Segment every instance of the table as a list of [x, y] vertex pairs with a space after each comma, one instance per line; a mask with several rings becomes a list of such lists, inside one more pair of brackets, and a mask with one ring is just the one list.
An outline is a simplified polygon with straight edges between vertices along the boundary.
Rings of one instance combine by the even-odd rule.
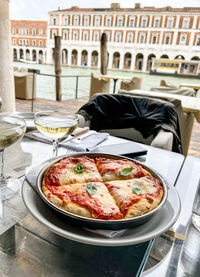
[[198, 91], [200, 88], [200, 84], [195, 84], [181, 83], [179, 86], [179, 88], [183, 87], [187, 87], [192, 88], [196, 91]]
[[113, 90], [113, 94], [115, 94], [116, 86], [117, 81], [120, 80], [130, 80], [132, 79], [123, 76], [119, 76], [105, 75], [100, 75], [100, 78], [108, 79], [112, 79], [114, 82]]
[[[19, 276], [70, 276], [81, 276], [86, 277], [94, 275], [98, 277], [111, 276], [139, 276], [148, 257], [153, 241], [147, 242], [142, 244], [119, 247], [107, 247], [93, 246], [71, 241], [54, 234], [32, 217], [24, 206], [19, 193], [15, 198], [10, 200], [1, 207], [0, 242], [0, 276], [16, 276], [16, 271]], [[7, 149], [5, 157], [6, 161], [12, 168], [11, 173], [20, 176], [26, 173], [34, 166], [51, 157], [51, 145], [24, 138], [21, 143]], [[138, 157], [139, 160], [150, 166], [162, 174], [171, 185], [175, 184], [184, 162], [184, 156], [168, 151], [148, 146], [144, 146], [148, 151], [147, 155]], [[110, 144], [121, 143], [125, 141], [118, 138], [110, 137], [105, 144]], [[59, 155], [67, 153], [65, 148], [59, 148]], [[140, 264], [135, 263], [139, 258]], [[15, 206], [17, 206], [17, 210], [14, 214]], [[166, 241], [170, 238], [166, 235]], [[2, 212], [4, 209], [4, 217]]]
[[[190, 112], [194, 113], [194, 115], [198, 122], [200, 122], [200, 98], [188, 96], [185, 96], [177, 94], [173, 94], [161, 92], [148, 91], [140, 90], [134, 90], [135, 94], [136, 93], [138, 92], [140, 95], [144, 95], [145, 97], [145, 94], [150, 93], [152, 97], [158, 97], [156, 98], [163, 97], [167, 97], [176, 99], [181, 100], [182, 107], [184, 112], [190, 113]], [[128, 91], [127, 94], [129, 93]], [[125, 94], [124, 92], [123, 94]]]

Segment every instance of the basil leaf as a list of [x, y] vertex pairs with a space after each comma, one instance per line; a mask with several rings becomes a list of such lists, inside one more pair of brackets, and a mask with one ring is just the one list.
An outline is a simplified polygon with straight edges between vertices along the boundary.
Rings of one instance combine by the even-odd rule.
[[85, 170], [85, 169], [82, 163], [81, 162], [76, 166], [75, 171], [79, 174], [83, 173]]
[[130, 173], [131, 175], [131, 173], [133, 169], [133, 167], [128, 167], [130, 168], [124, 168], [120, 171], [120, 175], [124, 176], [128, 176]]
[[142, 193], [142, 191], [140, 187], [136, 185], [133, 185], [132, 188], [132, 192], [137, 195], [143, 194]]
[[91, 196], [97, 192], [97, 189], [95, 185], [91, 183], [89, 183], [86, 185], [86, 189], [89, 195]]

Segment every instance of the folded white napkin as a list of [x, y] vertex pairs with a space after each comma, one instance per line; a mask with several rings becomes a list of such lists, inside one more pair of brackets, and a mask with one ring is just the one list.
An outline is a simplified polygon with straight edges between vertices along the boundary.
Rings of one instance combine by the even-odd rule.
[[[108, 238], [113, 238], [120, 237], [129, 229], [113, 230], [96, 229], [82, 228], [92, 233], [94, 233], [101, 236]], [[36, 193], [40, 196], [39, 192], [38, 194], [38, 189], [36, 184], [37, 176], [35, 175], [26, 175], [25, 178], [28, 183], [29, 183]]]
[[[75, 137], [72, 139], [67, 140], [59, 143], [59, 146], [63, 147], [79, 152], [86, 151], [90, 151], [102, 142], [108, 138], [109, 134], [107, 133], [98, 133], [94, 131], [89, 131], [89, 133], [86, 137], [84, 133], [84, 135], [83, 137], [79, 136], [78, 138]], [[51, 142], [51, 139], [41, 133], [37, 132], [32, 132], [32, 137], [40, 140], [41, 141], [49, 143]]]

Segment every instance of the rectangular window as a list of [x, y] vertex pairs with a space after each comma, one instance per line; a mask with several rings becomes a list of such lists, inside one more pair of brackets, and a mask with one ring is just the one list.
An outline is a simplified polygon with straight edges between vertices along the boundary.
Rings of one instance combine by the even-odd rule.
[[173, 18], [168, 18], [167, 24], [167, 28], [172, 28], [173, 26]]
[[118, 27], [122, 27], [123, 21], [123, 19], [121, 18], [118, 19], [118, 24], [117, 25]]
[[67, 26], [69, 25], [68, 18], [68, 16], [64, 18], [64, 25]]
[[34, 29], [32, 29], [32, 35], [36, 35], [36, 30]]
[[109, 27], [111, 26], [111, 18], [106, 18], [106, 26]]
[[32, 42], [33, 47], [34, 46], [36, 46], [36, 41], [34, 39]]
[[57, 25], [57, 21], [56, 18], [53, 18], [53, 25]]
[[140, 42], [141, 44], [145, 43], [145, 36], [146, 35], [142, 34], [140, 36]]
[[160, 19], [156, 19], [154, 25], [155, 29], [156, 28], [160, 27]]
[[13, 39], [12, 41], [14, 46], [16, 43], [16, 39]]
[[152, 44], [156, 44], [157, 42], [157, 36], [155, 35], [153, 36], [152, 37]]
[[134, 18], [130, 18], [129, 25], [129, 27], [134, 27], [135, 23], [135, 19]]
[[78, 16], [74, 17], [74, 26], [78, 26], [78, 17], [76, 17]]
[[200, 36], [198, 36], [196, 40], [196, 44], [194, 45], [199, 46], [200, 44]]
[[100, 17], [99, 16], [97, 17], [96, 15], [95, 20], [95, 26], [98, 27], [100, 26]]
[[189, 27], [189, 23], [190, 19], [188, 18], [184, 18], [183, 21], [183, 27], [184, 29], [188, 29]]
[[39, 35], [43, 35], [43, 29], [39, 29]]
[[165, 44], [170, 44], [170, 37], [171, 36], [167, 35], [165, 37]]
[[182, 34], [180, 37], [180, 45], [185, 45], [186, 43], [187, 35], [186, 34]]
[[42, 47], [43, 45], [43, 41], [40, 40], [39, 42], [39, 46]]
[[147, 19], [142, 19], [142, 28], [145, 28], [147, 23]]

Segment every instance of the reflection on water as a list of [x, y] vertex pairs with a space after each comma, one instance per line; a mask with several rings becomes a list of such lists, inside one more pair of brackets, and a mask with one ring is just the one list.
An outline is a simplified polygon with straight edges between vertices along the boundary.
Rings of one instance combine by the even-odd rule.
[[[169, 81], [175, 85], [179, 85], [181, 83], [185, 83], [196, 84], [200, 85], [200, 78], [190, 78], [169, 76], [151, 75], [144, 73], [129, 72], [123, 71], [109, 70], [107, 74], [110, 75], [124, 76], [129, 78], [134, 77], [138, 77], [142, 78], [142, 90], [150, 90], [150, 88], [159, 86], [162, 79]], [[47, 76], [41, 76], [37, 75], [37, 82], [36, 97], [55, 100], [55, 78]], [[76, 82], [76, 78], [70, 77], [64, 78], [63, 76], [62, 81], [62, 94], [63, 92], [62, 100], [65, 100], [75, 98]], [[100, 72], [99, 69], [79, 68], [64, 66], [62, 68], [62, 75], [84, 75], [89, 76], [93, 72]], [[41, 73], [51, 74], [55, 74], [53, 65], [30, 64], [15, 62], [13, 66], [20, 68], [30, 68], [39, 69]], [[78, 97], [88, 96], [90, 88], [90, 77], [85, 77], [83, 78], [79, 78], [78, 85]], [[120, 83], [118, 80], [116, 87], [116, 91], [120, 88]], [[111, 86], [110, 91], [113, 92], [113, 83], [111, 80]]]

